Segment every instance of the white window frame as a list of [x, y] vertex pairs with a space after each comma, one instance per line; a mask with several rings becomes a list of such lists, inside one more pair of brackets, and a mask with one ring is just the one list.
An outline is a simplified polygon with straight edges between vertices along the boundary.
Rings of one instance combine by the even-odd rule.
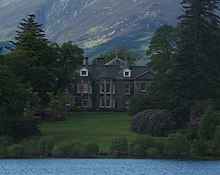
[[115, 83], [114, 85], [113, 83], [113, 89], [112, 87], [113, 91], [113, 94], [117, 93], [115, 92], [116, 88], [116, 87]]
[[83, 85], [83, 90], [84, 94], [88, 94], [89, 90], [88, 89], [88, 84], [86, 83], [84, 84]]
[[[146, 83], [141, 83], [141, 90], [142, 92], [146, 92], [147, 90], [147, 88]], [[144, 89], [142, 89], [142, 85], [144, 85]]]
[[82, 89], [82, 88], [81, 84], [77, 84], [77, 93], [81, 93]]
[[123, 76], [126, 77], [131, 77], [131, 70], [127, 69], [123, 71]]
[[[80, 76], [85, 77], [89, 76], [88, 75], [88, 69], [84, 68], [80, 70]], [[85, 71], [85, 75], [84, 73]]]
[[[125, 94], [130, 94], [130, 84], [126, 84], [125, 87]], [[127, 88], [128, 85], [128, 89]], [[128, 92], [126, 91], [128, 90]]]
[[[105, 107], [105, 103], [104, 99], [100, 99], [100, 108], [104, 108]], [[103, 105], [102, 103], [103, 101]]]
[[[111, 84], [106, 84], [106, 92], [107, 94], [111, 94]], [[109, 87], [108, 87], [109, 86]], [[108, 88], [107, 87], [108, 87]]]
[[92, 93], [92, 87], [90, 83], [89, 88], [89, 90], [88, 90], [91, 95]]
[[[88, 99], [83, 99], [83, 108], [84, 106], [85, 108], [88, 107]], [[84, 102], [86, 102], [86, 105], [84, 105], [85, 103]]]
[[[106, 99], [106, 108], [111, 108], [112, 104], [111, 106], [111, 99]], [[107, 102], [107, 101], [109, 101], [109, 106]]]
[[[103, 82], [101, 85], [100, 83], [100, 94], [104, 94], [105, 92], [105, 86]], [[102, 86], [103, 86], [103, 87], [102, 88]], [[102, 90], [103, 90], [103, 91], [102, 92]]]

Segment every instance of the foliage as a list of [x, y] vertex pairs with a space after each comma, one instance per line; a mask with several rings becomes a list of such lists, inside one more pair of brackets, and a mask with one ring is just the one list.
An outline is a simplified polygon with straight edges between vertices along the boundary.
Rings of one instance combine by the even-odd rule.
[[53, 121], [64, 121], [66, 119], [65, 114], [61, 112], [51, 108], [44, 108], [42, 112], [42, 115], [43, 119]]
[[24, 156], [25, 147], [21, 146], [23, 145], [18, 144], [14, 144], [14, 145], [9, 146], [7, 150], [8, 150], [8, 155], [11, 157], [15, 158], [16, 157], [20, 157]]
[[220, 143], [220, 124], [216, 129], [214, 134], [214, 138], [213, 139], [211, 149], [212, 147], [212, 154], [215, 156], [220, 156], [220, 145], [219, 147]]
[[173, 158], [183, 157], [188, 155], [190, 151], [190, 144], [186, 137], [183, 135], [179, 133], [172, 133], [174, 134], [169, 134], [169, 135], [166, 140], [165, 147], [165, 151], [164, 149], [165, 155], [166, 155]]
[[139, 112], [140, 112], [148, 108], [151, 108], [153, 105], [151, 100], [147, 95], [142, 93], [138, 91], [136, 91], [130, 98], [130, 103], [128, 111], [129, 115], [132, 116]]
[[84, 143], [82, 150], [83, 157], [84, 156], [89, 157], [93, 157], [94, 156], [99, 152], [99, 148], [97, 144], [95, 143]]
[[215, 46], [219, 45], [219, 17], [215, 13], [216, 10], [218, 10], [219, 0], [183, 0], [182, 2], [184, 14], [179, 17], [180, 21], [180, 41], [178, 44], [178, 50], [176, 58], [174, 63], [175, 65], [172, 69], [171, 73], [168, 77], [169, 81], [166, 85], [171, 89], [168, 92], [176, 96], [183, 106], [187, 106], [190, 110], [189, 115], [191, 119], [198, 117], [198, 109], [197, 102], [206, 99], [213, 99], [217, 98], [217, 90], [220, 84], [216, 80], [219, 74], [219, 67], [220, 63], [218, 57], [219, 53], [219, 49]]
[[205, 140], [209, 140], [214, 138], [214, 134], [217, 126], [220, 125], [220, 112], [218, 111], [213, 111], [210, 109], [208, 109], [202, 117], [200, 122], [199, 125], [199, 134], [200, 138]]
[[67, 111], [67, 106], [65, 105], [70, 104], [70, 101], [69, 94], [65, 93], [59, 93], [55, 95], [54, 93], [50, 92], [49, 92], [47, 93], [50, 99], [50, 101], [48, 105], [51, 109], [64, 112]]
[[54, 43], [49, 46], [52, 51], [52, 54], [54, 58], [56, 61], [54, 62], [54, 66], [56, 69], [56, 82], [55, 89], [61, 91], [61, 92], [65, 92], [65, 90], [69, 90], [67, 91], [71, 92], [71, 84], [73, 83], [73, 79], [75, 76], [75, 70], [78, 65], [80, 65], [83, 58], [83, 55], [84, 51], [71, 41], [67, 41], [69, 42], [65, 42], [60, 45], [59, 45], [56, 43]]
[[111, 140], [111, 145], [110, 149], [113, 153], [114, 154], [118, 155], [116, 156], [120, 156], [126, 154], [127, 154], [128, 150], [128, 142], [126, 138], [115, 138]]
[[94, 143], [87, 142], [73, 141], [67, 141], [63, 140], [65, 141], [60, 142], [54, 146], [52, 152], [53, 156], [60, 157], [93, 157], [98, 153], [99, 149], [98, 145]]
[[155, 157], [160, 156], [160, 153], [158, 149], [157, 148], [149, 147], [151, 148], [147, 148], [146, 151], [145, 151], [147, 156], [150, 157]]
[[143, 136], [139, 136], [137, 137], [131, 142], [130, 147], [130, 151], [131, 155], [138, 156], [138, 157], [142, 157], [147, 156], [146, 150], [149, 148], [151, 148], [155, 147], [155, 138], [151, 136], [147, 135]]
[[15, 143], [14, 142], [14, 141], [12, 137], [4, 136], [0, 136], [0, 157], [7, 156], [8, 155], [7, 148]]
[[171, 115], [164, 110], [154, 109], [150, 109], [142, 112], [138, 113], [132, 117], [131, 126], [132, 131], [141, 134], [148, 134], [156, 136], [164, 136], [165, 132], [171, 129], [172, 125]]
[[9, 132], [7, 133], [6, 134], [14, 138], [20, 138], [31, 137], [36, 135], [40, 135], [41, 133], [41, 132], [38, 127], [37, 125], [38, 124], [33, 121], [29, 119], [26, 119], [22, 118], [18, 120], [14, 120], [10, 121], [8, 128], [9, 126]]
[[38, 152], [41, 157], [46, 157], [51, 156], [53, 147], [54, 147], [54, 138], [52, 137], [43, 137], [39, 140], [38, 145]]

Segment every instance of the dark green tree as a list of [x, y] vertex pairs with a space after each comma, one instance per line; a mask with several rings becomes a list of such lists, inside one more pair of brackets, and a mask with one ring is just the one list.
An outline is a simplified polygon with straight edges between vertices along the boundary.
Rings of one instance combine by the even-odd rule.
[[149, 95], [155, 103], [156, 107], [161, 108], [167, 108], [172, 106], [173, 107], [175, 102], [171, 95], [172, 94], [167, 93], [167, 86], [163, 85], [169, 80], [167, 79], [174, 65], [174, 63], [177, 51], [177, 45], [179, 41], [179, 28], [177, 27], [175, 28], [171, 26], [165, 25], [157, 29], [152, 38], [149, 44], [149, 47], [146, 52], [149, 59], [148, 66], [153, 70], [154, 74], [154, 81], [150, 89]]
[[55, 66], [54, 68], [54, 64], [57, 60], [53, 57], [52, 50], [48, 45], [48, 42], [42, 29], [42, 25], [38, 24], [35, 20], [35, 15], [29, 15], [27, 19], [23, 19], [23, 21], [18, 25], [19, 30], [16, 37], [14, 42], [16, 47], [11, 53], [7, 55], [8, 64], [15, 75], [17, 75], [20, 79], [23, 84], [29, 83], [32, 87], [34, 92], [37, 92], [42, 101], [42, 103], [46, 105], [49, 99], [46, 92], [53, 91], [56, 85], [57, 75], [57, 71]]
[[68, 41], [59, 45], [56, 43], [51, 44], [50, 47], [52, 49], [53, 53], [53, 58], [57, 59], [56, 60], [55, 64], [54, 62], [54, 67], [56, 67], [56, 76], [57, 74], [56, 81], [56, 89], [60, 91], [64, 91], [66, 89], [70, 89], [72, 83], [75, 76], [75, 70], [77, 66], [81, 64], [83, 57], [83, 55], [84, 51], [79, 47], [71, 41]]
[[184, 14], [179, 17], [180, 21], [180, 25], [181, 31], [180, 40], [178, 47], [178, 53], [176, 61], [170, 77], [169, 77], [171, 81], [168, 87], [170, 88], [170, 93], [172, 93], [180, 99], [184, 103], [183, 105], [190, 107], [190, 118], [193, 119], [198, 116], [197, 105], [197, 101], [209, 98], [213, 98], [216, 94], [218, 84], [216, 84], [215, 79], [219, 74], [219, 70], [220, 62], [218, 58], [219, 52], [218, 46], [219, 44], [219, 18], [216, 14], [216, 12], [219, 8], [219, 0], [183, 0], [182, 2]]

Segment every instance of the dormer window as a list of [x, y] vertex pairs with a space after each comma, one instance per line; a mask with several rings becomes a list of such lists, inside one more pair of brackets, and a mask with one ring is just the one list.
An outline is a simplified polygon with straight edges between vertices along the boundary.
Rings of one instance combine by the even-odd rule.
[[127, 69], [126, 68], [123, 72], [123, 76], [126, 77], [131, 77], [131, 70]]
[[80, 70], [80, 76], [87, 77], [88, 75], [88, 70], [85, 68], [84, 68]]

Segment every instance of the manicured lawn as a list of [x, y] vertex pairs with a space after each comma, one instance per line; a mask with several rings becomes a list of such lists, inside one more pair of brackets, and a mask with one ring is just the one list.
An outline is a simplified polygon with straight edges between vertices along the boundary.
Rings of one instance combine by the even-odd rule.
[[79, 140], [97, 143], [101, 149], [109, 149], [112, 138], [119, 137], [124, 137], [130, 140], [136, 135], [130, 131], [130, 118], [127, 113], [121, 112], [89, 112], [85, 113], [81, 112], [76, 113], [69, 113], [66, 121], [51, 123], [53, 122], [43, 122], [40, 127], [44, 136], [51, 136], [55, 137], [57, 141], [66, 140]]

